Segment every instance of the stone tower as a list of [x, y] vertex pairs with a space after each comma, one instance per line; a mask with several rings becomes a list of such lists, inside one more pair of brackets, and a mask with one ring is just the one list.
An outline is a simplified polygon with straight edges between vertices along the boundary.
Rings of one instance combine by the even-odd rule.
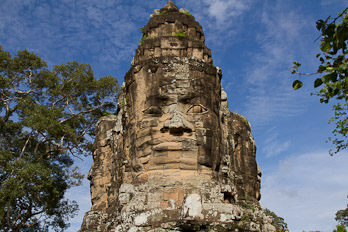
[[91, 182], [92, 209], [85, 214], [80, 232], [111, 231], [123, 232], [130, 231], [275, 231], [258, 202], [260, 198], [260, 183], [261, 173], [255, 159], [256, 147], [250, 131], [250, 124], [243, 116], [228, 111], [226, 94], [221, 87], [221, 69], [213, 65], [210, 49], [206, 48], [204, 34], [202, 28], [192, 15], [186, 10], [177, 8], [171, 0], [160, 10], [155, 10], [143, 31], [143, 37], [137, 50], [130, 69], [126, 75], [119, 99], [117, 115], [100, 118], [95, 142], [94, 161], [88, 176]]

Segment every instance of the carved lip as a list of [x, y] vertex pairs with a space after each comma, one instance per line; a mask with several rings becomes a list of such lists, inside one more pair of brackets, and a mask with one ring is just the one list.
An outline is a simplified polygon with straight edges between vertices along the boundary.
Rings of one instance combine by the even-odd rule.
[[184, 148], [182, 144], [182, 142], [164, 142], [153, 146], [153, 150], [158, 151], [172, 151], [183, 150]]

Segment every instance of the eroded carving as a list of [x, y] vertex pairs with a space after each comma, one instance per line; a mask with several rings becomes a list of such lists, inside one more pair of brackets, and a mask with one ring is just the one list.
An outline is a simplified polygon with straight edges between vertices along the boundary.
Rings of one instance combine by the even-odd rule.
[[[222, 75], [221, 69], [213, 65], [209, 48], [205, 47], [203, 30], [192, 16], [177, 8], [171, 0], [160, 10], [155, 11], [144, 30], [144, 35], [147, 39], [138, 48], [130, 69], [126, 75], [124, 84], [119, 98], [117, 115], [100, 118], [95, 144], [94, 163], [88, 175], [91, 183], [92, 208], [86, 214], [80, 231], [189, 231], [214, 230], [223, 231], [275, 231], [259, 205], [261, 172], [255, 160], [256, 148], [249, 122], [241, 115], [230, 112], [227, 106], [227, 96], [220, 83]], [[175, 35], [179, 32], [185, 33], [183, 38]]]

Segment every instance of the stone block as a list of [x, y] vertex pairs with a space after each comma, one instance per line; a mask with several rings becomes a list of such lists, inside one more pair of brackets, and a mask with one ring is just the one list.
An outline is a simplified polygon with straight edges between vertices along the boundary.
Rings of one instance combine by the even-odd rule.
[[[163, 168], [167, 171], [164, 171], [164, 175], [173, 175], [171, 174], [170, 173], [171, 171], [169, 170], [173, 169], [175, 170], [176, 169], [180, 169], [180, 163], [177, 159], [177, 162], [173, 163], [167, 163], [163, 165]], [[174, 170], [173, 174], [174, 175], [176, 175], [177, 172], [175, 171]]]
[[[163, 177], [180, 177], [181, 175], [181, 173], [179, 169], [180, 165], [181, 164], [175, 164], [175, 165], [171, 165], [173, 166], [169, 165], [167, 167], [169, 168], [165, 168], [163, 172]], [[169, 169], [170, 166], [172, 167], [174, 166], [174, 169]]]
[[139, 158], [139, 162], [143, 164], [147, 164], [149, 162], [150, 158], [151, 157], [147, 156], [145, 157], [141, 157]]
[[199, 59], [203, 59], [203, 50], [200, 48], [193, 48], [192, 56], [197, 57]]
[[165, 200], [169, 200], [171, 199], [177, 202], [178, 200], [178, 189], [176, 188], [166, 188], [166, 186], [163, 190], [163, 199]]
[[161, 50], [161, 48], [159, 47], [155, 47], [155, 52], [154, 56], [156, 57], [160, 57], [162, 55]]
[[149, 171], [147, 172], [149, 180], [150, 181], [152, 179], [162, 178], [163, 176], [163, 169], [158, 170], [158, 169], [149, 168]]
[[118, 194], [120, 195], [118, 196], [120, 204], [123, 205], [127, 204], [130, 200], [131, 198], [131, 194], [129, 193], [120, 193], [122, 194]]
[[135, 143], [136, 147], [139, 147], [146, 143], [149, 143], [147, 142], [152, 141], [152, 139], [151, 135], [148, 135], [148, 136], [137, 138]]
[[140, 138], [145, 137], [151, 135], [151, 128], [146, 128], [144, 129], [143, 129], [137, 132], [136, 134], [136, 138]]

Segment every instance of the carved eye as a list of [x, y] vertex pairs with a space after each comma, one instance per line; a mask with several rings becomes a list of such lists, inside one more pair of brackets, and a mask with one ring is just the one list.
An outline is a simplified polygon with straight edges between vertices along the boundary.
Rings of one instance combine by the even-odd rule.
[[189, 104], [191, 99], [190, 97], [183, 97], [179, 99], [179, 102], [185, 104]]
[[187, 113], [194, 113], [192, 114], [200, 113], [204, 113], [208, 111], [204, 106], [200, 105], [193, 105], [188, 109]]
[[162, 115], [162, 111], [160, 107], [156, 106], [152, 106], [142, 112], [146, 113], [144, 114], [149, 114], [153, 115], [158, 116]]

